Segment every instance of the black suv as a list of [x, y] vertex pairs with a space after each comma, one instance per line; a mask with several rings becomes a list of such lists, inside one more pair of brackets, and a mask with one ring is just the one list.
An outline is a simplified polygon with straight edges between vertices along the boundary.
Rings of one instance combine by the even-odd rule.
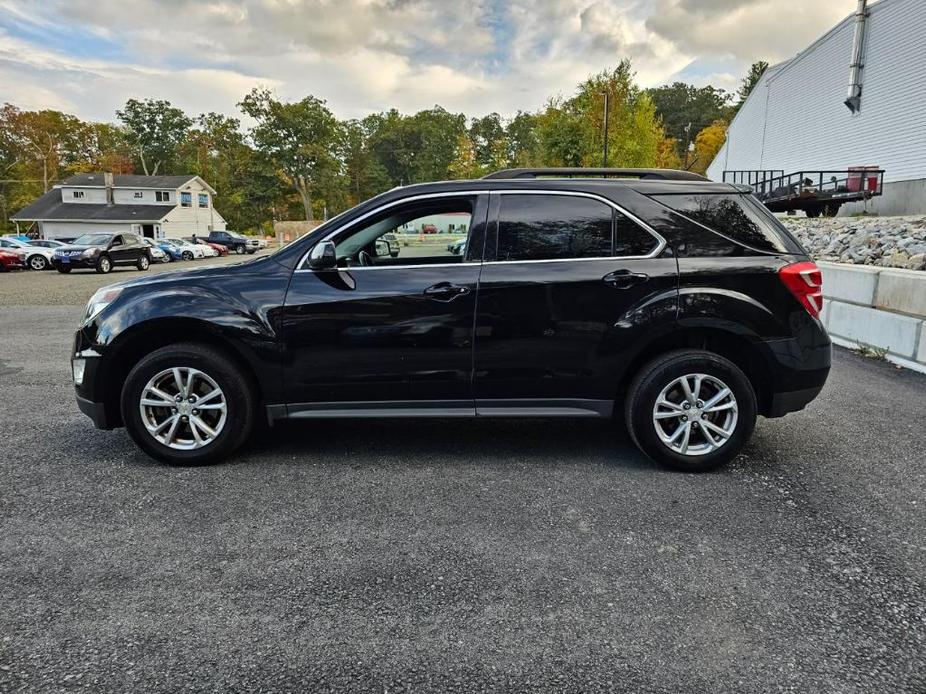
[[[256, 422], [344, 417], [622, 417], [634, 442], [651, 458], [680, 470], [711, 470], [734, 456], [751, 435], [757, 415], [777, 417], [802, 408], [821, 391], [830, 367], [831, 343], [818, 317], [822, 303], [820, 272], [792, 236], [745, 188], [711, 182], [691, 173], [659, 170], [506, 170], [480, 180], [416, 185], [389, 191], [336, 217], [271, 256], [227, 266], [164, 274], [102, 288], [91, 300], [75, 341], [72, 365], [79, 406], [101, 428], [125, 426], [140, 448], [164, 462], [203, 463], [225, 458], [247, 439]], [[431, 236], [410, 232], [424, 223], [468, 230], [465, 252], [458, 256]], [[392, 233], [404, 244], [397, 259], [376, 242]]]
[[130, 233], [113, 234], [109, 233], [90, 233], [78, 237], [68, 245], [55, 248], [51, 263], [61, 273], [68, 273], [74, 269], [92, 269], [101, 274], [109, 273], [115, 266], [133, 266], [143, 271], [150, 267], [150, 250], [141, 237]]
[[234, 252], [240, 255], [255, 253], [259, 247], [259, 242], [255, 239], [250, 239], [240, 234], [226, 231], [211, 231], [205, 240], [209, 242], [226, 246], [230, 252]]

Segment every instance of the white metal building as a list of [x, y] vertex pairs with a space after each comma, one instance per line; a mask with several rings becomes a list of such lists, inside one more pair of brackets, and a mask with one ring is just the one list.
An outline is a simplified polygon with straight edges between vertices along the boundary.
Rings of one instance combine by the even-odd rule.
[[[782, 170], [786, 173], [810, 170], [843, 170], [855, 166], [877, 166], [885, 170], [884, 196], [869, 201], [867, 210], [885, 215], [926, 213], [926, 0], [881, 0], [875, 4], [860, 3], [861, 12], [849, 16], [796, 56], [769, 68], [730, 125], [726, 142], [707, 170], [710, 179], [721, 181], [725, 170]], [[862, 202], [843, 206], [840, 216], [862, 210]], [[860, 41], [857, 60], [854, 43], [857, 33]], [[856, 71], [850, 69], [856, 62], [859, 67]]]

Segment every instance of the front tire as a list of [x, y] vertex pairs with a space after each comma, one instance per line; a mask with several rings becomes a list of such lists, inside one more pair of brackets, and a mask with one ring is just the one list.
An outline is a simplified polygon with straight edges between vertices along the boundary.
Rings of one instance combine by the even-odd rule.
[[71, 272], [72, 268], [68, 267], [59, 266], [57, 269], [58, 272], [62, 274], [68, 274]]
[[194, 256], [193, 252], [188, 251], [184, 251], [181, 255], [182, 260], [189, 261], [189, 260], [193, 260]]
[[744, 373], [732, 362], [714, 353], [701, 350], [678, 350], [659, 355], [643, 367], [631, 383], [624, 404], [625, 421], [632, 440], [643, 453], [657, 462], [675, 470], [690, 472], [704, 472], [716, 469], [734, 458], [751, 436], [756, 421], [757, 405], [754, 388]]
[[43, 271], [47, 269], [49, 264], [47, 259], [43, 256], [39, 254], [34, 254], [28, 258], [27, 263], [30, 269], [37, 271]]
[[235, 251], [237, 255], [242, 255], [246, 253], [246, 247], [240, 244], [235, 247]]
[[199, 465], [217, 462], [231, 455], [248, 437], [254, 425], [255, 413], [255, 399], [247, 379], [238, 366], [222, 352], [208, 346], [192, 343], [182, 343], [161, 348], [144, 357], [130, 372], [122, 389], [121, 400], [122, 418], [131, 437], [140, 448], [155, 459], [172, 464]]
[[138, 258], [137, 267], [139, 271], [146, 271], [149, 269], [150, 263], [148, 256], [145, 254]]
[[109, 257], [104, 255], [98, 261], [96, 268], [96, 272], [100, 274], [108, 274], [112, 269], [112, 262]]

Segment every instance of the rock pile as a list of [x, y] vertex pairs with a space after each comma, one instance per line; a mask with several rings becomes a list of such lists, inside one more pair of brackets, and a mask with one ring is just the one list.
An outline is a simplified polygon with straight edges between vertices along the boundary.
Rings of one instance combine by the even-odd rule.
[[926, 216], [911, 217], [807, 218], [780, 218], [815, 259], [836, 262], [871, 265], [918, 270], [926, 270]]

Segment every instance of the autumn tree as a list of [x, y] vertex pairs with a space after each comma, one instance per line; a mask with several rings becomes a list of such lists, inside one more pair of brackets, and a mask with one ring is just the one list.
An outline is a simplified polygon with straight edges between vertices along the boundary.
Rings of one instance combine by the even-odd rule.
[[667, 137], [676, 141], [676, 152], [683, 157], [687, 152], [697, 133], [715, 121], [726, 117], [730, 109], [730, 96], [724, 91], [711, 86], [697, 87], [681, 82], [646, 90], [655, 105], [657, 114], [661, 120]]
[[174, 107], [166, 100], [145, 99], [140, 101], [135, 99], [129, 99], [123, 109], [116, 111], [116, 115], [126, 128], [127, 138], [139, 160], [144, 175], [156, 175], [163, 170], [169, 169], [177, 154], [177, 150], [186, 137], [192, 123], [191, 119], [180, 109]]
[[278, 165], [289, 183], [299, 195], [303, 205], [306, 221], [313, 218], [312, 199], [315, 185], [340, 166], [336, 156], [341, 136], [341, 126], [324, 101], [313, 96], [308, 96], [297, 102], [285, 102], [278, 100], [268, 89], [254, 88], [239, 105], [242, 111], [257, 123], [248, 131], [255, 147]]
[[705, 173], [708, 167], [717, 155], [726, 140], [727, 124], [724, 120], [717, 120], [699, 132], [694, 141], [694, 159], [690, 169], [698, 173]]

